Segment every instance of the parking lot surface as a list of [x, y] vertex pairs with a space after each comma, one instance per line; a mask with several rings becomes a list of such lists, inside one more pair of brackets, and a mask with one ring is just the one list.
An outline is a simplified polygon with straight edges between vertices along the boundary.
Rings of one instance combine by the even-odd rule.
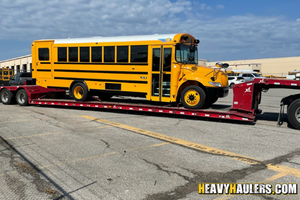
[[[0, 105], [0, 199], [144, 199], [148, 200], [165, 199], [233, 199], [300, 199], [300, 195], [205, 195], [199, 194], [198, 183], [300, 183], [300, 155], [299, 142], [300, 131], [288, 127], [286, 115], [283, 116], [283, 124], [277, 128], [277, 120], [281, 98], [296, 93], [296, 90], [280, 89], [274, 89], [263, 94], [260, 107], [263, 111], [255, 123], [242, 123], [238, 121], [223, 121], [204, 118], [188, 117], [187, 118], [169, 115], [103, 110], [39, 106]], [[215, 108], [221, 105], [232, 105], [232, 90], [229, 96], [216, 102]]]

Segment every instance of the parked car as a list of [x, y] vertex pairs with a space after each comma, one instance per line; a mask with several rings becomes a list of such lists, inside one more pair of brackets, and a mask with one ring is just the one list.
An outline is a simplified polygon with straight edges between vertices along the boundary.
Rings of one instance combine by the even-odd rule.
[[9, 82], [10, 87], [11, 86], [26, 85], [33, 85], [35, 84], [32, 79], [32, 73], [26, 72], [21, 72], [17, 73]]
[[233, 88], [234, 85], [237, 84], [246, 82], [244, 78], [243, 77], [235, 76], [228, 76], [228, 84], [230, 88]]
[[256, 78], [263, 77], [259, 74], [255, 73], [243, 73], [239, 74], [239, 77], [243, 77], [244, 78], [246, 82], [251, 81], [252, 81]]

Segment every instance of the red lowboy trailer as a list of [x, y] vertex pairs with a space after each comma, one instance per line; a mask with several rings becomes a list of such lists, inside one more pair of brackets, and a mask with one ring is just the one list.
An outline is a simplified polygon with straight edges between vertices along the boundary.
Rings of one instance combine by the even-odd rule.
[[[186, 109], [179, 107], [172, 107], [125, 103], [113, 102], [91, 101], [86, 101], [82, 102], [65, 99], [55, 99], [58, 95], [65, 94], [65, 90], [52, 88], [44, 88], [40, 86], [0, 86], [0, 99], [3, 104], [10, 104], [16, 101], [20, 106], [33, 105], [50, 105], [61, 106], [84, 107], [107, 109], [112, 109], [147, 112], [164, 113], [176, 115], [195, 116], [211, 118], [227, 119], [231, 120], [250, 121], [250, 122], [255, 120], [255, 115], [262, 112], [258, 108], [261, 98], [261, 93], [263, 90], [267, 90], [271, 88], [285, 88], [300, 89], [300, 81], [290, 80], [272, 79], [258, 78], [253, 81], [235, 85], [233, 89], [234, 94], [232, 107], [227, 111], [205, 110]], [[300, 129], [300, 94], [298, 95], [293, 95], [283, 98], [281, 102], [281, 107], [288, 105], [287, 113], [289, 122], [295, 129]], [[280, 121], [280, 117], [283, 109], [281, 109], [279, 113], [278, 124]]]

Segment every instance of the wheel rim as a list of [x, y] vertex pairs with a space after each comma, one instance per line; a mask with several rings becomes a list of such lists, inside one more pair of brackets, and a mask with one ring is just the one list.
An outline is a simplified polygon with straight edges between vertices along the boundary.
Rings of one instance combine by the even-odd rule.
[[300, 123], [300, 107], [298, 108], [297, 108], [295, 112], [295, 116], [296, 120]]
[[25, 103], [25, 101], [26, 97], [24, 93], [20, 93], [22, 94], [19, 94], [19, 98], [18, 98], [20, 103], [23, 103], [21, 104]]
[[74, 89], [73, 93], [76, 99], [81, 99], [84, 95], [84, 91], [82, 87], [80, 86], [76, 86]]
[[9, 95], [7, 91], [4, 91], [2, 94], [1, 99], [3, 102], [7, 102], [9, 97]]
[[200, 101], [200, 97], [199, 93], [195, 90], [189, 90], [185, 93], [184, 98], [184, 100], [186, 104], [190, 106], [194, 106], [198, 104]]

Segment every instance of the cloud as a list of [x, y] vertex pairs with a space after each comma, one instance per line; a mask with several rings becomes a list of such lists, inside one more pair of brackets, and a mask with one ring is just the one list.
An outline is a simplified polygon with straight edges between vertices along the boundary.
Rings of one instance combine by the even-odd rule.
[[217, 5], [217, 9], [224, 9], [226, 8], [222, 5]]
[[205, 5], [207, 4], [200, 4], [200, 8], [199, 6], [200, 10], [210, 10], [211, 8], [212, 7]]
[[300, 18], [299, 18], [295, 21], [300, 22]]
[[[294, 54], [300, 50], [300, 33], [299, 19], [296, 21], [290, 21], [283, 17], [266, 17], [251, 15], [245, 15], [226, 17], [217, 17], [211, 14], [213, 8], [205, 4], [200, 4], [187, 0], [179, 0], [175, 1], [163, 0], [129, 0], [125, 1], [117, 0], [53, 0], [49, 1], [31, 0], [2, 0], [0, 10], [0, 40], [27, 40], [59, 38], [78, 37], [105, 36], [136, 35], [146, 34], [186, 32], [194, 35], [201, 40], [199, 48], [199, 58], [214, 60], [228, 60], [247, 56], [247, 58], [257, 58], [282, 56]], [[217, 5], [217, 9], [224, 9], [223, 5]]]

